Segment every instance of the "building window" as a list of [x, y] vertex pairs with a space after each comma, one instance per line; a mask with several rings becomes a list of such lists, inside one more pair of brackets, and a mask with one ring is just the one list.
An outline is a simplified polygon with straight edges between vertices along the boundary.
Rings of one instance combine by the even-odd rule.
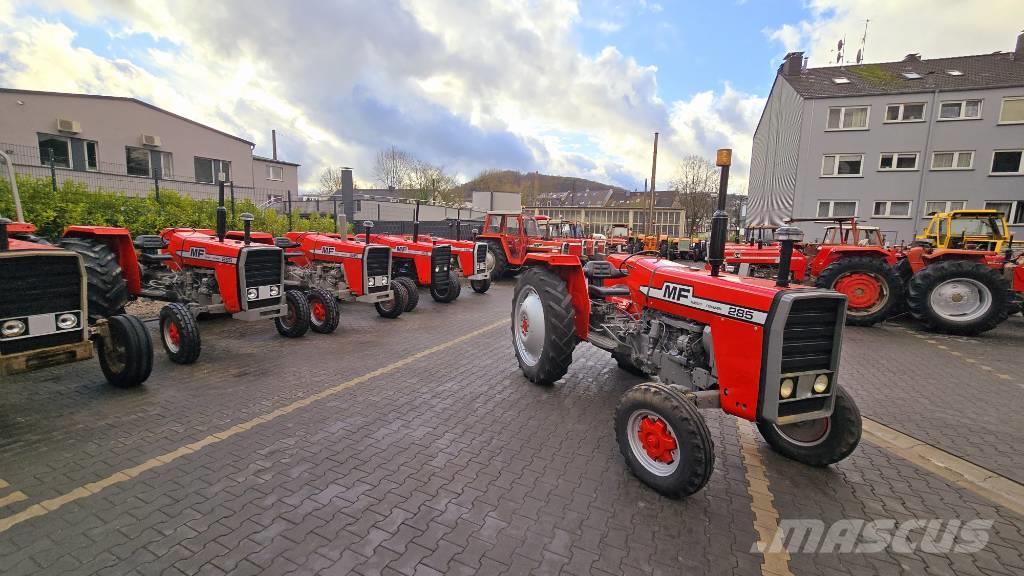
[[909, 218], [911, 215], [911, 201], [876, 201], [873, 205], [873, 217], [880, 218]]
[[869, 112], [870, 108], [866, 106], [857, 106], [855, 107], [834, 107], [828, 109], [827, 130], [863, 130], [868, 128]]
[[1006, 217], [1009, 224], [1014, 225], [1024, 225], [1024, 201], [985, 201], [985, 209], [997, 210], [1003, 213]]
[[880, 157], [879, 170], [884, 171], [908, 171], [917, 170], [918, 158], [918, 153], [882, 153]]
[[148, 149], [132, 147], [126, 147], [126, 171], [128, 175], [148, 177], [152, 176], [151, 163], [151, 155]]
[[836, 155], [825, 155], [823, 158], [821, 175], [824, 177], [857, 177], [862, 176], [863, 162], [863, 154], [838, 154]]
[[226, 182], [231, 180], [230, 167], [230, 162], [221, 160], [197, 157], [195, 157], [195, 178], [197, 182], [204, 183], [216, 183], [222, 180]]
[[98, 154], [98, 144], [94, 141], [84, 141], [85, 157], [85, 169], [88, 171], [99, 171]]
[[855, 217], [857, 210], [857, 201], [827, 201], [823, 200], [818, 202], [817, 217], [822, 218], [845, 217]]
[[973, 166], [974, 151], [944, 151], [933, 153], [931, 168], [933, 170], [970, 170]]
[[993, 152], [993, 158], [990, 173], [994, 175], [1007, 175], [1024, 174], [1024, 166], [1022, 166], [1022, 155], [1024, 155], [1024, 151], [1020, 150], [998, 150]]
[[887, 106], [886, 111], [885, 123], [912, 122], [919, 122], [924, 120], [925, 110], [925, 103], [905, 103], [901, 104], [891, 104]]
[[71, 168], [70, 142], [68, 138], [43, 134], [38, 134], [39, 151], [41, 164], [49, 166], [52, 152], [53, 165], [58, 167]]
[[981, 117], [982, 100], [977, 100], [945, 101], [941, 103], [939, 116], [938, 120], [948, 120], [977, 119]]
[[267, 165], [267, 172], [266, 179], [269, 180], [279, 181], [283, 181], [284, 171], [283, 167], [271, 165]]
[[999, 120], [999, 124], [1017, 124], [1024, 123], [1024, 97], [1009, 97], [1003, 99]]
[[966, 208], [966, 201], [929, 201], [925, 203], [925, 216], [929, 216], [935, 213], [945, 212], [949, 212], [953, 210], [962, 210]]
[[172, 178], [174, 174], [173, 163], [173, 155], [169, 152], [157, 152], [160, 160], [160, 177], [163, 179], [168, 179]]

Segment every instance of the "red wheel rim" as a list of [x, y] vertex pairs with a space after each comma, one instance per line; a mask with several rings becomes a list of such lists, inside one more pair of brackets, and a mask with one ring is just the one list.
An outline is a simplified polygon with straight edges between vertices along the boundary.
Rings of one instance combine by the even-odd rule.
[[658, 418], [644, 417], [640, 422], [638, 434], [642, 445], [648, 456], [655, 461], [667, 464], [672, 462], [672, 452], [677, 448], [677, 444], [664, 421]]
[[169, 321], [168, 325], [167, 334], [170, 341], [175, 347], [180, 346], [181, 340], [181, 336], [177, 324], [173, 321]]
[[871, 274], [860, 272], [854, 272], [844, 276], [835, 282], [833, 289], [848, 296], [848, 307], [854, 309], [865, 309], [874, 307], [878, 304], [883, 292], [883, 288], [878, 278]]
[[522, 315], [520, 328], [523, 335], [527, 334], [529, 329], [529, 322], [526, 314]]
[[316, 322], [321, 323], [325, 320], [327, 315], [326, 311], [326, 307], [323, 303], [319, 301], [314, 301], [312, 308], [312, 313], [313, 317]]

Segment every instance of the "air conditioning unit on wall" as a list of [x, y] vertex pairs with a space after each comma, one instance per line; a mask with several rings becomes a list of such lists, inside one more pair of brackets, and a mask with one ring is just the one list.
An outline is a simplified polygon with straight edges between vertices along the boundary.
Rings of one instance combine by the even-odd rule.
[[81, 132], [81, 127], [79, 122], [74, 120], [57, 118], [56, 122], [58, 131], [77, 134]]
[[141, 141], [142, 145], [146, 146], [150, 146], [159, 147], [161, 144], [161, 140], [159, 136], [153, 135], [141, 134]]

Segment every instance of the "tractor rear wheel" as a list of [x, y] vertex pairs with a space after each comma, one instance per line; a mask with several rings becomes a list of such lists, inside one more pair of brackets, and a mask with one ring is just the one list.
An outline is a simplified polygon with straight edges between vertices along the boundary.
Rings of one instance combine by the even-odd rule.
[[493, 281], [489, 278], [481, 280], [471, 280], [470, 283], [472, 290], [477, 293], [482, 294], [487, 292], [491, 286], [492, 282]]
[[492, 280], [498, 280], [502, 278], [508, 270], [508, 262], [502, 245], [496, 241], [488, 242], [487, 254], [485, 262], [486, 269]]
[[862, 418], [856, 404], [841, 386], [836, 391], [835, 405], [831, 416], [814, 420], [784, 425], [762, 422], [757, 423], [758, 430], [767, 443], [777, 452], [791, 459], [813, 467], [824, 467], [835, 463], [849, 456], [860, 442], [862, 431]]
[[394, 279], [405, 288], [406, 294], [406, 303], [404, 309], [405, 312], [409, 312], [413, 310], [417, 307], [419, 300], [419, 290], [415, 280], [406, 276], [399, 276]]
[[430, 287], [430, 293], [433, 299], [440, 303], [450, 303], [457, 299], [461, 291], [461, 287], [458, 274], [453, 271], [448, 271], [448, 280], [444, 287], [439, 287], [432, 283]]
[[573, 351], [577, 343], [575, 331], [575, 313], [568, 290], [563, 279], [545, 266], [529, 267], [517, 280], [514, 296], [512, 314], [512, 331], [514, 347], [519, 365], [525, 376], [534, 383], [546, 385], [553, 383], [565, 375], [572, 360]]
[[198, 358], [201, 351], [201, 341], [199, 329], [190, 309], [182, 303], [171, 303], [162, 307], [159, 317], [161, 340], [164, 348], [170, 360], [178, 364], [193, 364]]
[[153, 348], [150, 333], [144, 324], [139, 318], [129, 315], [114, 315], [107, 319], [107, 337], [97, 339], [95, 344], [101, 369], [108, 382], [115, 387], [124, 388], [136, 387], [146, 381], [151, 374], [153, 363]]
[[390, 288], [393, 294], [393, 299], [375, 303], [375, 308], [380, 316], [393, 319], [399, 317], [402, 313], [408, 309], [409, 293], [405, 284], [399, 281], [401, 278], [391, 279]]
[[638, 376], [644, 377], [648, 376], [644, 371], [635, 364], [628, 353], [612, 352], [612, 357], [616, 362], [620, 369], [628, 373]]
[[123, 313], [128, 300], [128, 289], [116, 253], [104, 242], [88, 238], [65, 238], [60, 241], [60, 247], [78, 253], [84, 261], [87, 279], [88, 310], [90, 322]]
[[907, 303], [913, 317], [925, 324], [928, 330], [957, 335], [972, 336], [991, 330], [1007, 319], [1009, 311], [1008, 288], [1005, 281], [998, 272], [981, 263], [965, 260], [949, 260], [930, 264], [913, 276], [909, 285]]
[[317, 333], [324, 334], [331, 334], [337, 329], [340, 319], [340, 309], [336, 298], [329, 291], [319, 288], [314, 288], [307, 293], [310, 309], [310, 329]]
[[863, 326], [870, 326], [887, 318], [891, 309], [902, 297], [903, 291], [902, 282], [892, 267], [880, 258], [848, 256], [840, 258], [825, 268], [816, 280], [815, 285], [820, 288], [832, 289], [847, 295], [848, 301], [846, 321], [848, 325]]
[[277, 330], [281, 335], [290, 338], [302, 337], [310, 327], [310, 305], [305, 295], [300, 290], [292, 289], [286, 291], [285, 296], [287, 310], [285, 314], [274, 319]]
[[715, 458], [713, 442], [706, 424], [697, 407], [675, 390], [663, 384], [651, 382], [636, 385], [627, 390], [620, 399], [615, 414], [615, 429], [618, 446], [630, 469], [640, 480], [661, 494], [674, 498], [684, 497], [696, 493], [707, 483], [713, 471]]

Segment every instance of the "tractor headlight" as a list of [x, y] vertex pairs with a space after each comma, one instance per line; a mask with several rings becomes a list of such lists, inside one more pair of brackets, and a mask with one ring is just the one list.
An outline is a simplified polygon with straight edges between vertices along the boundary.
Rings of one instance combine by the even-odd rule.
[[258, 299], [258, 297], [259, 293], [257, 288], [248, 288], [246, 293], [248, 301], [249, 300], [254, 300]]
[[269, 291], [270, 296], [275, 297], [280, 295], [280, 287], [277, 285], [274, 285], [270, 286]]
[[7, 338], [13, 338], [22, 335], [26, 329], [26, 324], [21, 320], [7, 320], [0, 327], [0, 336]]
[[821, 374], [816, 377], [813, 384], [813, 391], [818, 394], [822, 394], [828, 391], [829, 387], [829, 379], [827, 375]]
[[795, 389], [795, 383], [794, 379], [790, 378], [786, 378], [781, 382], [779, 394], [782, 399], [786, 399], [790, 398], [793, 394]]
[[59, 314], [56, 320], [57, 327], [62, 330], [67, 330], [72, 329], [78, 326], [78, 319], [77, 315], [70, 313]]
[[374, 276], [370, 276], [369, 278], [368, 276], [367, 283], [368, 287], [375, 287], [376, 283], [376, 279]]

